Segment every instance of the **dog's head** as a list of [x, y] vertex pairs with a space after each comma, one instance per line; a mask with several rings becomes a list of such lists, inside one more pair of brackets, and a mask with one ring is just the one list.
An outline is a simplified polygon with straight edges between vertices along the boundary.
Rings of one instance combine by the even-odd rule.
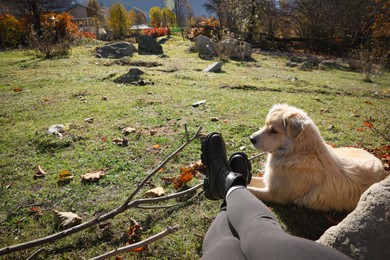
[[265, 126], [250, 136], [250, 141], [256, 148], [265, 152], [273, 152], [278, 150], [285, 149], [301, 136], [307, 126], [312, 122], [305, 112], [297, 108], [284, 104], [273, 105], [266, 118]]

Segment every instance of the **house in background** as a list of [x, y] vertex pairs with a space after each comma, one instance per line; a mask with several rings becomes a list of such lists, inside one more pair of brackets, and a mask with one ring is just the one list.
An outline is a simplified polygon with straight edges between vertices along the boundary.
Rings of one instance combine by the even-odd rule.
[[96, 19], [93, 19], [96, 11], [90, 7], [79, 4], [75, 4], [74, 6], [70, 8], [67, 12], [71, 15], [73, 16], [74, 23], [77, 25], [80, 30], [96, 33], [97, 28]]

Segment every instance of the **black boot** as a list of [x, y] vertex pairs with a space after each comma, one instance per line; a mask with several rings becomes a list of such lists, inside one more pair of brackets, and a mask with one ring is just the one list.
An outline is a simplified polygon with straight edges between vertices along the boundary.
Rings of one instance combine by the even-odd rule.
[[245, 153], [241, 152], [237, 152], [233, 154], [232, 154], [229, 159], [228, 161], [229, 165], [233, 172], [240, 173], [242, 174], [245, 179], [247, 184], [251, 183], [252, 175], [252, 169], [250, 161], [249, 162], [248, 157]]
[[202, 143], [201, 149], [202, 153], [201, 157], [203, 165], [205, 165], [205, 169], [204, 174], [206, 175], [206, 179], [204, 181], [204, 189], [206, 198], [212, 200], [225, 199], [226, 194], [227, 192], [233, 184], [246, 185], [246, 181], [243, 176], [239, 173], [234, 173], [230, 167], [227, 160], [226, 150], [224, 141], [222, 137], [219, 133], [210, 133]]

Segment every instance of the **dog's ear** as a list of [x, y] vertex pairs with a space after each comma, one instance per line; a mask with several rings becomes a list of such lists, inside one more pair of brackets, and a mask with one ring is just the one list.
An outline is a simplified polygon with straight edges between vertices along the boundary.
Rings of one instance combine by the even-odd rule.
[[306, 125], [305, 119], [301, 114], [297, 113], [293, 113], [284, 118], [284, 126], [287, 132], [287, 134], [290, 138], [295, 139], [296, 139], [301, 135], [305, 128], [307, 124]]

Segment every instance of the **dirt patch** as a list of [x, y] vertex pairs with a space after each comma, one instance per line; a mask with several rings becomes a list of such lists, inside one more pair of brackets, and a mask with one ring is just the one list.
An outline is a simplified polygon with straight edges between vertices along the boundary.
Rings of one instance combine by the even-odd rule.
[[113, 61], [103, 62], [102, 61], [101, 65], [106, 66], [111, 66], [115, 65], [120, 66], [126, 66], [145, 67], [155, 67], [162, 66], [162, 64], [158, 62], [137, 61], [122, 60], [111, 60]]
[[222, 89], [227, 89], [225, 88], [229, 89], [244, 90], [244, 91], [247, 90], [259, 90], [259, 88], [255, 86], [249, 85], [223, 85], [219, 87]]

